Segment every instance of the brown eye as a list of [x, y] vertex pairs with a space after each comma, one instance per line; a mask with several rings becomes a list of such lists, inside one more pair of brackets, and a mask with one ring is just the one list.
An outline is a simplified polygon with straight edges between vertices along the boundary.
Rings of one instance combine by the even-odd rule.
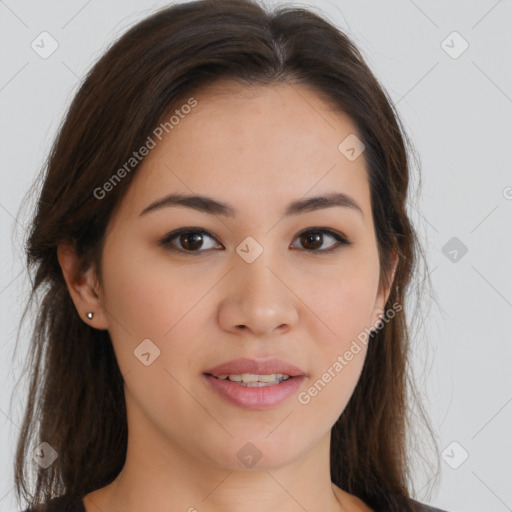
[[[329, 229], [318, 229], [310, 229], [299, 234], [297, 238], [299, 238], [302, 245], [306, 251], [311, 252], [327, 253], [336, 250], [342, 245], [349, 245], [353, 242], [350, 242], [343, 236]], [[321, 248], [325, 241], [326, 236], [336, 241], [328, 247], [321, 249]]]
[[203, 241], [201, 233], [193, 233], [189, 234], [182, 234], [178, 237], [182, 247], [188, 250], [194, 250], [199, 249], [202, 245]]
[[321, 247], [323, 240], [323, 235], [317, 232], [313, 233], [314, 232], [309, 232], [300, 236], [301, 241], [306, 249], [311, 250], [315, 250]]
[[214, 248], [216, 243], [210, 243], [209, 247], [207, 243], [205, 248], [205, 242], [209, 239], [215, 242], [215, 239], [205, 231], [196, 229], [184, 228], [171, 233], [159, 242], [161, 245], [172, 251], [179, 252], [199, 253], [206, 252], [206, 250]]

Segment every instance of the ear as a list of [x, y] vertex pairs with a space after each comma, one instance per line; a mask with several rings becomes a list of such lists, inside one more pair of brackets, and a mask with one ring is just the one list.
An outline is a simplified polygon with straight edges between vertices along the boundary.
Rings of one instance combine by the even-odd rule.
[[398, 264], [398, 255], [396, 251], [392, 251], [391, 258], [391, 269], [389, 279], [389, 284], [383, 284], [379, 287], [373, 311], [370, 325], [372, 330], [378, 329], [382, 319], [387, 301], [389, 297], [393, 283]]
[[[80, 260], [77, 255], [75, 249], [72, 245], [63, 243], [58, 246], [57, 251], [57, 255], [63, 274], [69, 292], [79, 315], [88, 325], [98, 329], [108, 329], [108, 324], [104, 309], [102, 305], [101, 298], [97, 291], [99, 289], [97, 277], [94, 268], [90, 267], [85, 272], [80, 269]], [[90, 320], [86, 315], [91, 311], [94, 317]]]

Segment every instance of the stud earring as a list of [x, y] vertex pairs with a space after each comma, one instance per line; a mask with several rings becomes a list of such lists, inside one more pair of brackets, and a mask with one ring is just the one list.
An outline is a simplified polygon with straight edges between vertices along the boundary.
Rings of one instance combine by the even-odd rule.
[[88, 312], [86, 315], [89, 320], [91, 320], [93, 318], [94, 314], [93, 312]]

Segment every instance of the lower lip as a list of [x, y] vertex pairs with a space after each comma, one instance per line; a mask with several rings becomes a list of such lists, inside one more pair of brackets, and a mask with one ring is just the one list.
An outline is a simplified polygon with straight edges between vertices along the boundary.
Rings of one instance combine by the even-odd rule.
[[281, 403], [297, 391], [300, 387], [305, 377], [301, 376], [292, 377], [278, 384], [260, 387], [248, 387], [237, 384], [228, 380], [219, 379], [209, 375], [203, 375], [216, 392], [232, 404], [247, 409], [255, 409], [259, 410], [269, 408]]

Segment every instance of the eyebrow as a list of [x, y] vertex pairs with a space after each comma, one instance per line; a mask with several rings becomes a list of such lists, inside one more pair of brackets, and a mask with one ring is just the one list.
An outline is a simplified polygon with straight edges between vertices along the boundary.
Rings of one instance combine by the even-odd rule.
[[[228, 217], [236, 217], [237, 211], [234, 207], [228, 204], [203, 195], [191, 195], [177, 194], [173, 193], [155, 201], [141, 211], [139, 216], [168, 207], [173, 207], [180, 206], [189, 208], [212, 215], [220, 215]], [[342, 193], [331, 193], [329, 194], [296, 200], [287, 205], [281, 216], [288, 217], [326, 208], [339, 207], [347, 208], [358, 212], [363, 215], [362, 209], [353, 198], [346, 194]]]

